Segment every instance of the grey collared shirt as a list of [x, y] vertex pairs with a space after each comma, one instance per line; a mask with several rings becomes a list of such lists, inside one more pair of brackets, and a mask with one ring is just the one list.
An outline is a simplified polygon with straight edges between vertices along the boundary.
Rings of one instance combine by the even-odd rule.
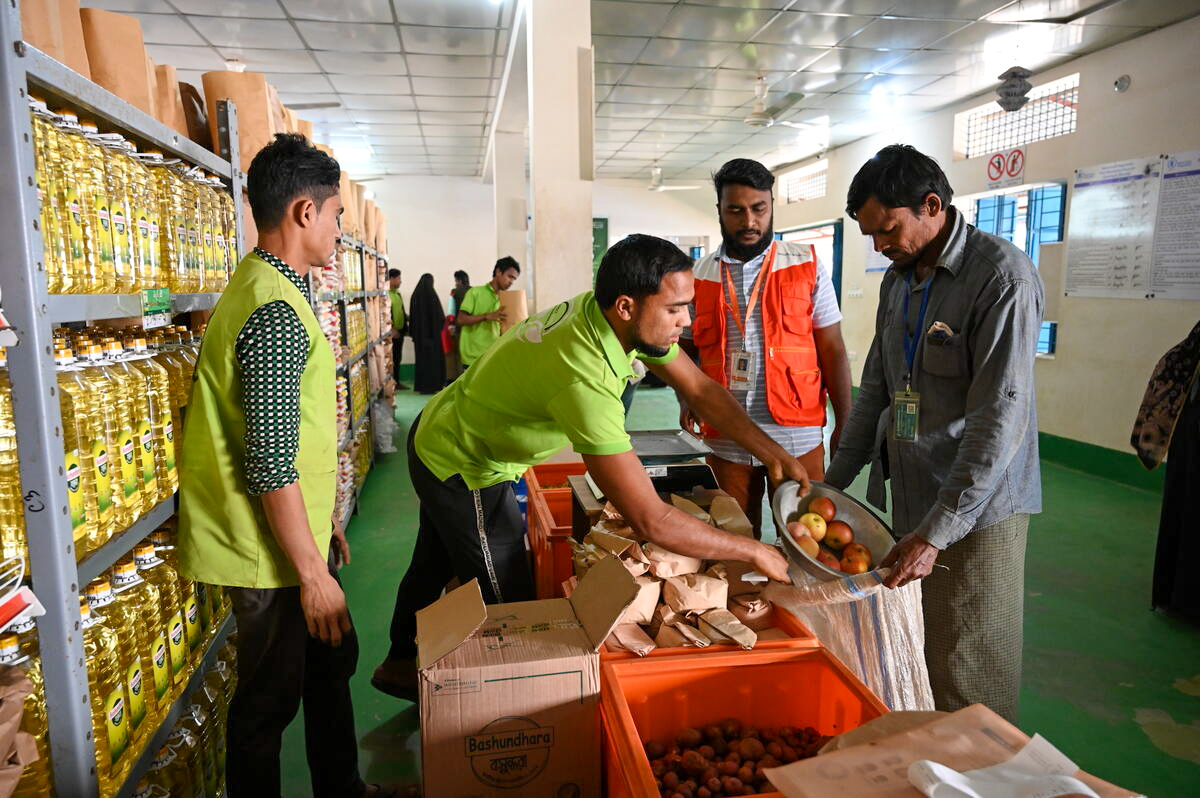
[[[966, 224], [957, 210], [950, 208], [952, 231], [931, 277], [920, 284], [909, 284], [910, 269], [890, 268], [882, 280], [875, 335], [865, 362], [859, 393], [836, 454], [826, 474], [826, 482], [841, 488], [851, 483], [865, 464], [877, 458], [886, 440], [886, 461], [892, 484], [894, 531], [899, 535], [914, 532], [941, 550], [963, 538], [974, 528], [994, 524], [1014, 514], [1041, 512], [1041, 495], [1034, 382], [1034, 365], [1044, 306], [1043, 282], [1029, 258], [1011, 243]], [[906, 332], [916, 331], [918, 341], [911, 375], [912, 391], [920, 395], [919, 429], [916, 442], [895, 441], [891, 404], [897, 391], [904, 391], [908, 367], [905, 352]], [[928, 333], [936, 321], [946, 325], [954, 334], [943, 341]], [[922, 330], [916, 328], [921, 299], [925, 291], [931, 291]], [[909, 294], [908, 315], [904, 314], [905, 294]]]

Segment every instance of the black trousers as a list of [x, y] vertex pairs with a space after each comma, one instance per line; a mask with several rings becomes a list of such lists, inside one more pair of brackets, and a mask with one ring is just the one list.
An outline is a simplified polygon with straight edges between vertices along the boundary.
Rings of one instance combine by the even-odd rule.
[[226, 774], [228, 798], [281, 798], [280, 753], [282, 734], [303, 705], [307, 756], [314, 798], [359, 798], [365, 788], [358, 771], [357, 744], [349, 681], [356, 668], [359, 648], [356, 634], [353, 630], [336, 649], [309, 635], [300, 602], [300, 587], [268, 589], [228, 588], [237, 625], [237, 685], [228, 713]]
[[400, 369], [402, 358], [404, 340], [403, 336], [392, 339], [393, 351], [393, 375], [396, 383], [400, 385]]
[[408, 453], [410, 475], [420, 503], [419, 531], [411, 563], [399, 587], [391, 627], [390, 658], [410, 659], [416, 656], [416, 612], [437, 600], [450, 579], [456, 576], [463, 584], [478, 578], [485, 602], [489, 604], [534, 600], [535, 593], [525, 541], [525, 532], [512, 484], [507, 482], [479, 490], [470, 490], [458, 474], [442, 482], [424, 465], [415, 452], [414, 436], [420, 421], [418, 417], [408, 435]]

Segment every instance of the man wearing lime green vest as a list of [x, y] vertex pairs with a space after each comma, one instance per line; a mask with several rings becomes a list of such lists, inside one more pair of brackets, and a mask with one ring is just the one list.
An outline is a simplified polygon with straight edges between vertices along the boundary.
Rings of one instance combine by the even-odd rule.
[[339, 165], [300, 135], [280, 135], [254, 157], [248, 175], [249, 199], [259, 234], [258, 247], [242, 259], [209, 322], [196, 369], [181, 458], [179, 547], [182, 576], [201, 582], [227, 586], [238, 628], [237, 688], [229, 708], [226, 775], [229, 798], [281, 796], [279, 755], [282, 733], [304, 703], [309, 751], [319, 745], [322, 757], [309, 763], [314, 797], [353, 798], [396, 794], [391, 788], [365, 785], [359, 775], [349, 680], [357, 664], [358, 645], [336, 569], [351, 559], [343, 532], [333, 522], [337, 464], [335, 360], [310, 304], [305, 275], [328, 261], [340, 237]]
[[457, 310], [455, 323], [459, 329], [459, 352], [464, 369], [474, 364], [501, 335], [501, 323], [506, 319], [499, 298], [499, 292], [508, 290], [520, 275], [520, 264], [509, 255], [497, 260], [494, 266], [492, 279], [485, 285], [470, 287]]

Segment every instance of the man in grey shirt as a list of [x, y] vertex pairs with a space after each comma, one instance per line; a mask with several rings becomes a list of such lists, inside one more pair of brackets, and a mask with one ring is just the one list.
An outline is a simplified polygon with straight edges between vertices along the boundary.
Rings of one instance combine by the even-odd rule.
[[893, 527], [900, 540], [883, 565], [893, 569], [885, 584], [893, 588], [923, 578], [927, 662], [937, 709], [952, 710], [980, 701], [1015, 723], [1020, 688], [1025, 545], [1030, 515], [1042, 509], [1033, 371], [1043, 311], [1043, 283], [1029, 258], [1013, 244], [970, 226], [950, 203], [953, 191], [937, 163], [908, 145], [890, 145], [871, 158], [851, 181], [846, 210], [893, 265], [883, 277], [873, 341], [863, 369], [860, 392], [825, 481], [843, 489], [872, 461], [872, 502], [880, 503], [881, 476], [892, 480]]

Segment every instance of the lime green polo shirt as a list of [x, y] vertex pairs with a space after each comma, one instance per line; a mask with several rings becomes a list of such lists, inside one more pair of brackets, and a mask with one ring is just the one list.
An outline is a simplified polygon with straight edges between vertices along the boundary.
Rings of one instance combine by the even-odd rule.
[[406, 314], [402, 297], [397, 290], [389, 290], [389, 294], [391, 307], [392, 326], [398, 331], [403, 329], [406, 321]]
[[679, 353], [677, 344], [658, 359], [638, 352], [626, 353], [590, 290], [529, 318], [509, 330], [473, 367], [437, 395], [424, 409], [415, 438], [416, 451], [422, 461], [441, 481], [459, 473], [469, 488], [478, 489], [519, 478], [529, 467], [546, 460], [570, 443], [580, 454], [603, 455], [631, 450], [621, 396], [632, 374], [633, 358], [656, 364], [670, 363]]
[[[500, 321], [484, 321], [471, 325], [460, 325], [459, 349], [461, 359], [464, 365], [473, 365], [500, 336]], [[464, 298], [459, 312], [474, 315], [483, 315], [497, 311], [501, 308], [500, 298], [489, 281], [483, 285], [471, 287]]]

